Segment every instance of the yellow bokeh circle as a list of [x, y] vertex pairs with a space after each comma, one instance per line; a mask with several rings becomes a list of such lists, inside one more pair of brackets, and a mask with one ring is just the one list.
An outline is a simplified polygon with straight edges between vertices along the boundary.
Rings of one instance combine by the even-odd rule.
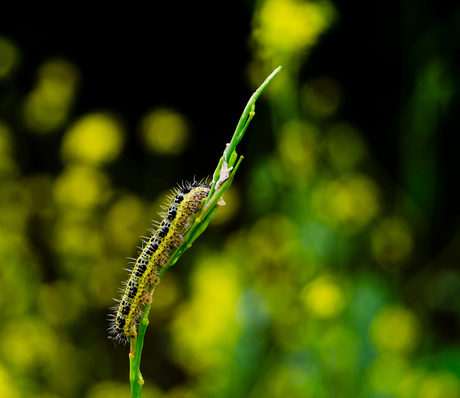
[[185, 117], [175, 110], [167, 108], [159, 108], [151, 111], [146, 114], [141, 121], [140, 126], [140, 130], [142, 138], [147, 150], [153, 153], [159, 154], [170, 155], [178, 154], [182, 153], [185, 148], [189, 138], [189, 122]]
[[413, 350], [419, 342], [420, 332], [419, 324], [414, 314], [409, 310], [399, 305], [390, 305], [384, 307], [378, 312], [373, 321], [370, 330], [373, 343], [380, 351], [405, 352], [409, 352]]
[[61, 150], [64, 161], [71, 161], [75, 160], [95, 164], [107, 163], [112, 161], [118, 157], [122, 150], [124, 142], [124, 131], [122, 125], [114, 116], [107, 113], [98, 112], [86, 115], [79, 119], [65, 134]]
[[8, 38], [4, 36], [0, 36], [0, 79], [7, 77], [11, 72], [15, 69], [19, 62], [20, 53], [12, 41]]
[[83, 210], [89, 210], [103, 202], [108, 196], [109, 183], [105, 174], [95, 169], [84, 166], [70, 166], [58, 177], [55, 183], [53, 192], [55, 201], [62, 207], [66, 207], [75, 208]]
[[346, 299], [342, 287], [330, 276], [324, 276], [315, 280], [304, 288], [301, 293], [301, 297], [306, 310], [319, 318], [331, 318], [335, 317], [341, 313], [345, 307], [346, 303]]

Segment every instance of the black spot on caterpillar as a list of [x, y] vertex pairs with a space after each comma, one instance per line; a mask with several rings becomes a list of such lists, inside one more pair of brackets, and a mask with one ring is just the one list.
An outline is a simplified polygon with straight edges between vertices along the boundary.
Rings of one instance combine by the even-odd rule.
[[183, 237], [190, 227], [195, 215], [200, 208], [202, 200], [208, 196], [211, 186], [195, 183], [186, 183], [174, 190], [174, 195], [166, 206], [167, 211], [159, 214], [164, 218], [157, 229], [145, 244], [130, 273], [130, 279], [125, 283], [121, 300], [116, 300], [119, 304], [114, 309], [115, 314], [111, 316], [111, 324], [108, 330], [113, 339], [125, 344], [132, 338], [136, 337], [140, 318], [145, 305], [151, 302], [151, 290], [153, 286], [159, 283], [159, 275], [161, 271], [168, 263], [170, 255], [174, 248], [182, 244]]

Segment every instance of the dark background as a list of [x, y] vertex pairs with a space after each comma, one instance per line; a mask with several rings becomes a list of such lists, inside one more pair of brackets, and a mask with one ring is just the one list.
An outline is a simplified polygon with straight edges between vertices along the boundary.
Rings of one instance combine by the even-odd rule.
[[[189, 156], [205, 151], [216, 153], [220, 151], [221, 141], [219, 134], [228, 137], [251, 91], [244, 73], [250, 59], [248, 41], [254, 4], [248, 1], [224, 3], [185, 3], [179, 5], [161, 4], [132, 4], [121, 7], [75, 4], [66, 10], [35, 8], [27, 13], [35, 17], [30, 21], [22, 20], [19, 10], [4, 14], [2, 33], [12, 38], [24, 52], [14, 89], [27, 92], [33, 84], [35, 67], [48, 58], [57, 55], [73, 60], [80, 69], [83, 80], [74, 113], [79, 114], [96, 109], [110, 109], [120, 113], [134, 134], [136, 122], [149, 106], [172, 104], [191, 119], [195, 128], [206, 143], [196, 142], [189, 150]], [[321, 45], [316, 47], [300, 73], [305, 79], [318, 75], [330, 75], [339, 81], [345, 94], [340, 116], [355, 124], [366, 138], [375, 157], [391, 179], [404, 188], [405, 180], [401, 140], [410, 124], [406, 116], [416, 84], [417, 74], [429, 59], [438, 58], [445, 62], [446, 82], [454, 92], [447, 110], [439, 105], [437, 131], [430, 144], [436, 158], [435, 207], [423, 209], [431, 213], [433, 254], [440, 250], [458, 227], [456, 180], [459, 170], [455, 144], [458, 122], [458, 75], [460, 16], [455, 4], [403, 1], [378, 4], [335, 2], [339, 17], [322, 38]], [[128, 144], [129, 157], [141, 158], [141, 150], [133, 139]], [[24, 167], [33, 172], [41, 164], [23, 158]], [[197, 172], [202, 175], [209, 165], [205, 164]]]

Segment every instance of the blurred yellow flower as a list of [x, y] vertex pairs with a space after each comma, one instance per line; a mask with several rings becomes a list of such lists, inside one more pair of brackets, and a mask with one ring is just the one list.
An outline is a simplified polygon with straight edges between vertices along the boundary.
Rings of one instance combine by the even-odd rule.
[[263, 4], [255, 21], [255, 27], [253, 31], [253, 36], [260, 46], [260, 54], [262, 59], [267, 60], [273, 58], [282, 57], [305, 52], [312, 46], [316, 44], [320, 34], [329, 26], [332, 21], [334, 13], [332, 6], [327, 2], [307, 2], [295, 0], [266, 0]]
[[354, 174], [332, 181], [321, 182], [312, 192], [312, 205], [313, 215], [334, 227], [340, 228], [344, 231], [357, 231], [369, 223], [378, 213], [380, 209], [379, 198], [379, 189], [377, 185], [373, 180], [366, 176], [357, 174]]
[[353, 329], [339, 323], [335, 323], [322, 334], [322, 338], [318, 342], [318, 351], [323, 361], [330, 370], [334, 370], [338, 372], [353, 372], [357, 367], [357, 362], [360, 353], [359, 336]]
[[398, 393], [400, 390], [400, 386], [403, 381], [411, 371], [410, 365], [406, 359], [399, 355], [386, 355], [384, 356], [378, 356], [373, 363], [370, 364], [367, 369], [367, 376], [365, 379], [369, 385], [370, 389], [377, 394], [369, 396], [382, 396], [401, 397]]
[[[85, 398], [114, 398], [127, 397], [131, 396], [129, 384], [110, 380], [103, 380], [92, 384], [88, 391], [85, 395]], [[164, 398], [166, 397], [160, 389], [156, 387], [152, 380], [148, 380], [150, 381], [144, 385], [142, 389], [142, 398]], [[45, 398], [59, 398], [57, 397], [50, 397], [46, 396]]]
[[409, 310], [398, 305], [389, 305], [381, 309], [375, 317], [371, 325], [370, 331], [373, 343], [381, 351], [388, 351], [405, 353], [410, 352], [416, 347], [420, 339], [420, 326], [414, 314]]
[[324, 276], [315, 280], [304, 288], [301, 293], [301, 298], [303, 301], [304, 306], [307, 311], [320, 318], [331, 318], [335, 317], [342, 312], [346, 304], [346, 299], [341, 287], [338, 284], [332, 276]]
[[158, 108], [147, 113], [140, 122], [140, 131], [144, 142], [148, 150], [154, 153], [160, 154], [173, 155], [182, 153], [185, 148], [189, 138], [190, 132], [188, 120], [182, 115], [176, 111], [168, 108]]
[[87, 223], [75, 221], [76, 220], [70, 218], [76, 216], [72, 212], [70, 217], [60, 217], [54, 228], [54, 234], [55, 238], [53, 242], [56, 252], [60, 254], [64, 260], [70, 260], [74, 257], [79, 258], [86, 257], [88, 258], [93, 257], [93, 258], [100, 254], [102, 246], [102, 241], [101, 236], [98, 230], [92, 227]]
[[288, 397], [292, 398], [311, 397], [320, 397], [320, 383], [318, 374], [307, 366], [301, 366], [294, 363], [288, 364], [278, 364], [270, 368], [268, 372], [265, 376], [265, 380], [263, 384], [264, 389], [262, 393], [257, 395], [263, 397], [283, 398]]
[[141, 233], [145, 234], [146, 214], [146, 210], [141, 200], [136, 195], [126, 195], [119, 198], [111, 207], [105, 219], [105, 234], [107, 242], [118, 251], [126, 253], [130, 253], [134, 247], [139, 243], [139, 236]]
[[20, 53], [13, 42], [5, 36], [0, 36], [0, 79], [7, 77], [15, 68], [19, 62]]
[[24, 101], [24, 118], [26, 126], [35, 132], [44, 134], [55, 131], [66, 122], [74, 99], [80, 78], [78, 68], [68, 61], [60, 59], [53, 59], [44, 63], [40, 68], [38, 72], [38, 79], [33, 89], [27, 96]]
[[420, 389], [422, 382], [427, 376], [428, 371], [424, 369], [417, 368], [413, 368], [408, 370], [400, 382], [396, 384], [395, 395], [399, 398], [411, 398], [420, 397], [416, 394]]
[[11, 376], [4, 367], [0, 364], [0, 396], [2, 397], [15, 398], [19, 397], [19, 395], [15, 388], [15, 384]]
[[458, 377], [451, 373], [446, 371], [429, 375], [425, 377], [421, 384], [419, 393], [417, 398], [460, 398], [460, 381]]
[[46, 99], [56, 104], [61, 103], [69, 103], [72, 99], [74, 95], [80, 79], [79, 71], [76, 66], [68, 61], [61, 59], [52, 59], [43, 64], [38, 71], [38, 87]]
[[130, 389], [129, 385], [125, 383], [105, 380], [93, 384], [86, 395], [87, 398], [117, 398], [130, 395]]
[[2, 348], [4, 358], [8, 351], [14, 352], [14, 355], [6, 355], [10, 369], [21, 369], [23, 370], [32, 369], [40, 363], [44, 363], [55, 355], [53, 351], [58, 343], [56, 334], [53, 331], [52, 327], [39, 317], [34, 317], [30, 316], [18, 319], [3, 326], [3, 333], [2, 337], [5, 343]]
[[240, 286], [234, 264], [220, 257], [208, 256], [202, 260], [192, 277], [192, 292], [191, 301], [180, 310], [174, 321], [172, 330], [176, 356], [193, 373], [214, 367], [228, 366], [228, 362], [232, 357], [234, 348], [240, 329], [235, 317], [237, 301], [240, 295]]
[[89, 210], [103, 202], [108, 196], [109, 183], [105, 174], [97, 170], [90, 167], [73, 165], [68, 167], [60, 174], [55, 183], [54, 188], [54, 198], [57, 203], [63, 207], [76, 208], [83, 210]]
[[105, 113], [91, 113], [79, 119], [66, 133], [64, 137], [61, 150], [62, 156], [65, 161], [71, 161], [76, 160], [93, 164], [107, 163], [112, 161], [118, 157], [123, 147], [124, 141], [124, 132], [122, 127], [118, 120], [112, 115]]

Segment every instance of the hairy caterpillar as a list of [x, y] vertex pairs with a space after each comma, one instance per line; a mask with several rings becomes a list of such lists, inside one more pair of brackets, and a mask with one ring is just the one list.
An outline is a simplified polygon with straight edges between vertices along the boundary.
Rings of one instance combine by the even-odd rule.
[[170, 202], [164, 207], [167, 211], [159, 215], [164, 218], [152, 236], [144, 245], [138, 258], [134, 263], [129, 279], [122, 290], [123, 294], [120, 300], [116, 300], [119, 304], [114, 309], [115, 313], [112, 317], [109, 332], [115, 340], [125, 343], [130, 339], [137, 336], [138, 325], [144, 305], [151, 302], [151, 290], [153, 286], [159, 283], [159, 275], [161, 271], [168, 263], [171, 251], [182, 243], [184, 235], [190, 227], [194, 217], [200, 207], [202, 200], [208, 196], [211, 186], [195, 183], [186, 183], [174, 190], [174, 196], [170, 198]]

